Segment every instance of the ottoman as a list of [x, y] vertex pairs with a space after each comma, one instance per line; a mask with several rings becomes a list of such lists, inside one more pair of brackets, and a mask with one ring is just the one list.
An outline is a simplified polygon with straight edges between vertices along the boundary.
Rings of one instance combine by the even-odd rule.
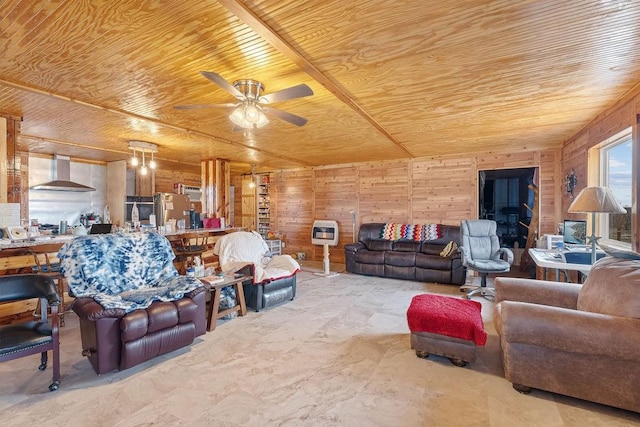
[[449, 358], [452, 363], [457, 366], [464, 366], [469, 362], [475, 361], [476, 355], [476, 346], [482, 346], [486, 343], [487, 335], [485, 331], [481, 315], [481, 304], [476, 301], [430, 294], [424, 294], [413, 297], [407, 312], [407, 319], [409, 328], [411, 332], [411, 348], [415, 350], [418, 357], [425, 358], [432, 354]]

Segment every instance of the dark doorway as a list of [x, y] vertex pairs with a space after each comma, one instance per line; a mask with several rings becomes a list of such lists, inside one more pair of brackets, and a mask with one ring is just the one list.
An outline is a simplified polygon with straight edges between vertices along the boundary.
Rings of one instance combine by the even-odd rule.
[[531, 211], [527, 207], [533, 208], [533, 193], [527, 186], [534, 182], [537, 169], [536, 167], [526, 168], [491, 170], [479, 170], [479, 218], [496, 220], [498, 226], [497, 233], [500, 238], [502, 247], [524, 247], [526, 243], [528, 230], [523, 224], [529, 225], [531, 218]]

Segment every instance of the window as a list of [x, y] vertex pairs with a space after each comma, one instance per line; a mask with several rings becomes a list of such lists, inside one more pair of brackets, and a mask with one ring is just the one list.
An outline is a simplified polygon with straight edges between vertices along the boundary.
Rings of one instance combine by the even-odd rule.
[[598, 226], [600, 235], [605, 239], [620, 242], [630, 246], [632, 237], [631, 228], [632, 182], [632, 164], [633, 154], [631, 129], [627, 129], [604, 142], [599, 147], [599, 156], [600, 160], [599, 177], [600, 185], [609, 187], [622, 206], [627, 210], [626, 214], [600, 214]]

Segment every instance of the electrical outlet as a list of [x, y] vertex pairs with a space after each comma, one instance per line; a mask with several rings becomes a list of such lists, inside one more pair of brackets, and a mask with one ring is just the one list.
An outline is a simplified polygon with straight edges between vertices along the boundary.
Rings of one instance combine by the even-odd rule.
[[285, 248], [286, 246], [285, 242], [283, 240], [281, 243], [282, 248]]

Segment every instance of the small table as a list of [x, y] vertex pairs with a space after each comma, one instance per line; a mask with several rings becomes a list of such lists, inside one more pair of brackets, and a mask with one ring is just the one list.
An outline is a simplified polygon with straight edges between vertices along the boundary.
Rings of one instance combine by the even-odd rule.
[[[216, 327], [216, 320], [229, 314], [234, 312], [238, 312], [240, 316], [245, 316], [247, 312], [242, 283], [253, 278], [247, 275], [242, 275], [238, 277], [232, 276], [224, 276], [223, 280], [218, 282], [208, 283], [207, 278], [213, 279], [218, 276], [211, 276], [199, 278], [211, 295], [207, 316], [207, 331], [213, 331]], [[220, 295], [221, 289], [228, 286], [233, 286], [235, 290], [237, 302], [236, 306], [230, 308], [219, 312]]]

